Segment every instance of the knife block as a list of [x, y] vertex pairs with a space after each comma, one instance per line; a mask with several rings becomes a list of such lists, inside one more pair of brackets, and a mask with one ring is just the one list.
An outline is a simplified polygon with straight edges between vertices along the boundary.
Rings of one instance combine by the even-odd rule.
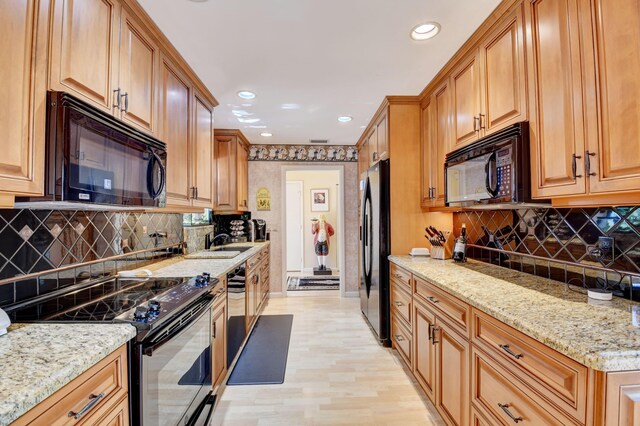
[[455, 238], [452, 232], [444, 232], [446, 240], [442, 246], [438, 246], [431, 244], [430, 252], [431, 258], [435, 259], [444, 260], [451, 259], [452, 257], [455, 242]]

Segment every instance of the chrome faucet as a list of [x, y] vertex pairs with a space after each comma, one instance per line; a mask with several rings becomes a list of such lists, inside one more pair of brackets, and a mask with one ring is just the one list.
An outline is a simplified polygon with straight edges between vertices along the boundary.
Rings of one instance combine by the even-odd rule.
[[226, 243], [231, 237], [227, 234], [222, 233], [214, 236], [212, 239], [211, 236], [215, 232], [213, 231], [205, 235], [205, 249], [208, 250], [212, 247], [217, 239], [223, 237], [225, 240]]

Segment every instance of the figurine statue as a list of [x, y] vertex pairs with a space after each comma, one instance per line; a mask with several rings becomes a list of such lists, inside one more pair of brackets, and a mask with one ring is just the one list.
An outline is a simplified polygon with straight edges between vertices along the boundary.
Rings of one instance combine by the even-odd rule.
[[318, 219], [312, 219], [312, 233], [314, 236], [314, 244], [320, 270], [326, 270], [326, 260], [329, 253], [330, 241], [330, 237], [335, 234], [334, 228], [326, 221], [326, 215], [321, 214]]

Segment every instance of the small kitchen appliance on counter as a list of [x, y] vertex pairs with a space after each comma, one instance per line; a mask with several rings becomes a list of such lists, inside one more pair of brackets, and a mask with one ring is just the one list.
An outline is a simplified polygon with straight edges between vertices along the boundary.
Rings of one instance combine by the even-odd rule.
[[0, 336], [7, 334], [7, 330], [8, 328], [11, 324], [11, 322], [4, 310], [0, 309]]
[[253, 233], [252, 236], [252, 241], [259, 242], [265, 242], [267, 239], [267, 228], [266, 221], [262, 219], [253, 219], [252, 222], [253, 223], [252, 228]]

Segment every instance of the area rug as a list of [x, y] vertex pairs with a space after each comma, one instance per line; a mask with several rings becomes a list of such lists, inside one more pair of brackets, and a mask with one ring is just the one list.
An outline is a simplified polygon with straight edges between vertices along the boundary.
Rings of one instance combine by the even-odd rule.
[[308, 276], [306, 277], [289, 277], [288, 280], [287, 290], [291, 291], [332, 290], [339, 290], [340, 278], [339, 276]]
[[258, 320], [228, 380], [227, 385], [283, 384], [285, 375], [293, 317], [293, 315], [261, 315]]

